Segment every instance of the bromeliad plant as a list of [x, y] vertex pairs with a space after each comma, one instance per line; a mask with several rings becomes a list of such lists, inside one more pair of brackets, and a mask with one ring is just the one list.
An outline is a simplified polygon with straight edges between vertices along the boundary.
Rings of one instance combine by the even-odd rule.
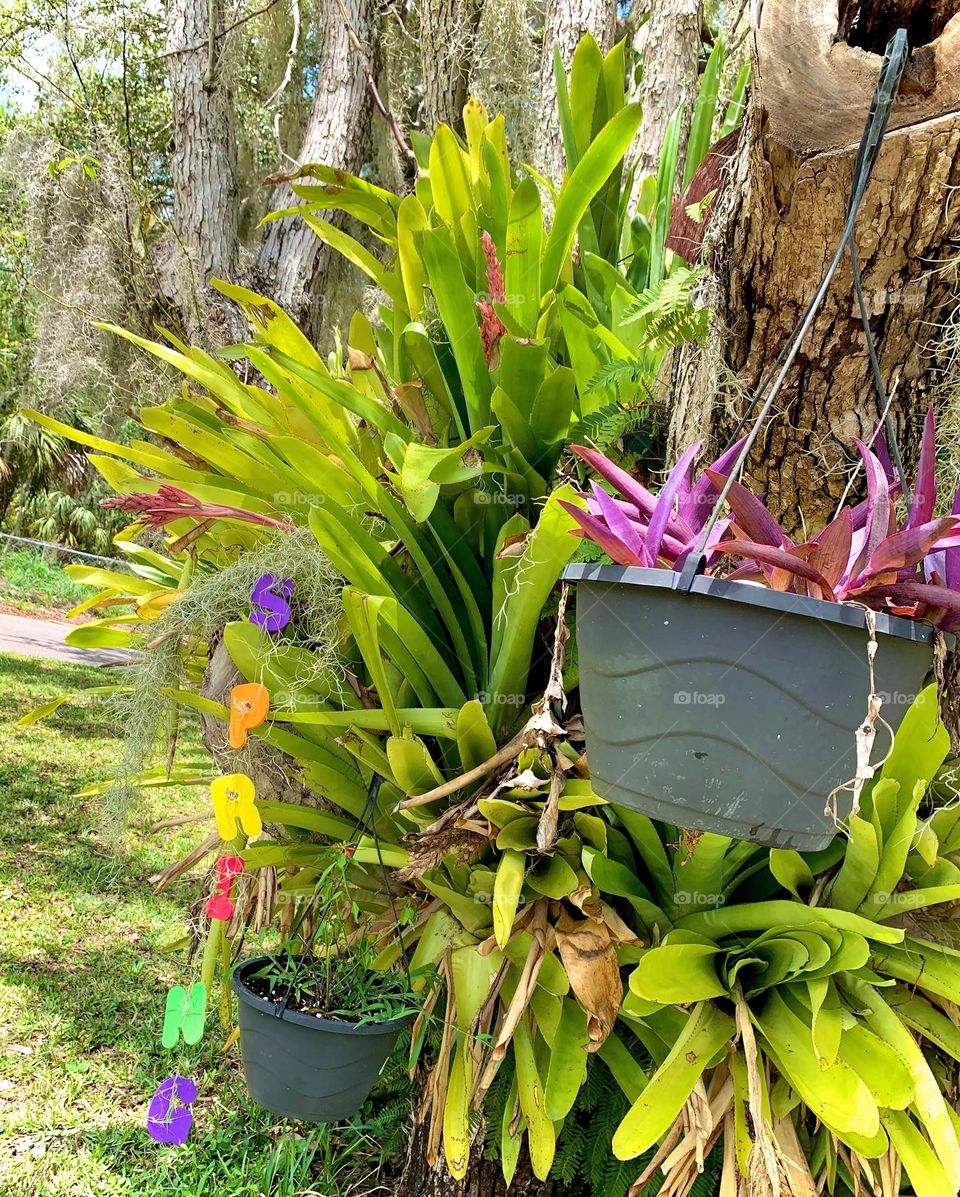
[[[553, 447], [561, 443], [566, 430], [605, 411], [635, 408], [642, 402], [665, 352], [673, 345], [705, 336], [707, 312], [693, 308], [692, 291], [696, 274], [678, 259], [668, 265], [664, 244], [676, 169], [676, 147], [651, 200], [657, 213], [643, 235], [627, 211], [630, 193], [621, 163], [642, 118], [639, 105], [625, 102], [623, 42], [604, 56], [590, 35], [575, 50], [569, 83], [558, 69], [559, 115], [569, 172], [559, 190], [528, 172], [518, 179], [509, 160], [502, 116], [490, 121], [478, 99], [464, 107], [465, 145], [444, 125], [431, 140], [414, 139], [419, 171], [413, 194], [401, 196], [323, 165], [305, 165], [289, 179], [300, 204], [271, 218], [299, 215], [323, 239], [357, 265], [390, 300], [379, 312], [384, 327], [377, 333], [381, 366], [398, 383], [423, 384], [459, 438], [465, 440], [494, 419], [508, 431], [519, 475], [549, 477], [556, 464], [555, 451], [544, 456], [534, 444], [546, 432]], [[387, 249], [386, 264], [319, 214], [335, 208], [347, 212]], [[369, 328], [361, 338], [356, 321], [351, 330], [351, 346], [375, 357]], [[553, 221], [545, 217], [538, 182], [552, 191]], [[715, 95], [699, 117], [698, 128], [710, 126], [716, 105]], [[511, 386], [511, 377], [523, 362], [523, 392]], [[554, 358], [565, 369], [558, 375], [543, 367]], [[434, 419], [434, 430], [443, 437], [444, 427]]]
[[[244, 383], [224, 362], [177, 342], [140, 344], [187, 376], [183, 393], [139, 416], [146, 431], [164, 443], [86, 441], [135, 522], [125, 544], [147, 525], [166, 528], [170, 556], [188, 561], [181, 571], [161, 556], [137, 582], [101, 574], [101, 618], [80, 628], [83, 638], [177, 653], [179, 682], [165, 689], [173, 703], [225, 721], [227, 708], [200, 693], [198, 682], [212, 642], [222, 643], [240, 674], [270, 690], [270, 718], [250, 735], [251, 744], [282, 751], [316, 806], [259, 798], [258, 808], [271, 836], [237, 846], [249, 871], [277, 879], [259, 888], [300, 904], [308, 901], [329, 842], [347, 842], [366, 807], [372, 773], [385, 778], [370, 820], [377, 834], [362, 836], [348, 862], [351, 892], [375, 929], [391, 924], [379, 863], [401, 869], [420, 906], [405, 939], [444, 979], [423, 998], [449, 1007], [425, 1110], [433, 1156], [443, 1138], [452, 1171], [465, 1173], [482, 1089], [518, 1042], [518, 1087], [509, 1108], [535, 1120], [546, 1071], [530, 1004], [542, 1005], [537, 977], [568, 993], [570, 982], [554, 950], [557, 894], [580, 887], [578, 806], [593, 804], [580, 756], [542, 696], [562, 694], [552, 593], [574, 546], [556, 472], [569, 432], [600, 400], [590, 390], [597, 359], [590, 328], [606, 328], [599, 316], [570, 323], [559, 300], [583, 307], [572, 245], [594, 197], [622, 172], [622, 156], [640, 113], [608, 98], [622, 68], [621, 49], [608, 60], [592, 56], [570, 96], [575, 119], [597, 133], [559, 192], [553, 223], [545, 230], [536, 188], [517, 179], [505, 158], [501, 123], [470, 105], [466, 144], [438, 130], [413, 202], [396, 200], [396, 254], [383, 268], [346, 241], [341, 247], [373, 273], [390, 300], [381, 328], [355, 317], [345, 365], [325, 362], [275, 304], [249, 291], [221, 284], [251, 320], [255, 340], [229, 352], [254, 366], [261, 383]], [[335, 665], [329, 644], [298, 635], [298, 596], [290, 631], [274, 638], [239, 615], [215, 630], [177, 623], [174, 612], [237, 562], [304, 535], [313, 539], [345, 582]], [[535, 840], [544, 866], [528, 868], [520, 846], [507, 852], [502, 870], [492, 825], [427, 792], [450, 783], [467, 804], [483, 779], [505, 802], [518, 791], [543, 804]], [[615, 968], [611, 936], [629, 935], [611, 907], [590, 928], [574, 906], [559, 931], [571, 970], [600, 943], [608, 983]], [[615, 985], [591, 1002], [592, 1044], [601, 1045], [615, 1018], [620, 992]], [[392, 199], [347, 179], [364, 211], [378, 210], [390, 236]], [[542, 1125], [531, 1139], [540, 1176], [549, 1173], [556, 1135]], [[659, 349], [638, 332], [635, 357], [641, 371], [662, 352], [664, 325], [658, 321]], [[516, 911], [528, 870], [542, 891], [535, 909]], [[488, 889], [470, 890], [484, 878], [459, 862], [489, 852]], [[399, 940], [385, 930], [379, 964], [397, 964]], [[205, 959], [219, 959], [224, 924], [210, 926]], [[560, 839], [572, 863], [549, 861]], [[143, 774], [143, 784], [164, 784], [162, 769]], [[495, 931], [495, 952], [474, 949]], [[568, 1018], [574, 1027], [584, 1008], [572, 1001]], [[600, 822], [579, 821], [598, 842]]]
[[[578, 444], [571, 447], [621, 497], [617, 498], [595, 482], [585, 511], [566, 501], [565, 507], [579, 525], [580, 534], [595, 542], [618, 564], [681, 570], [692, 552], [707, 552], [707, 574], [732, 580], [755, 580], [777, 590], [835, 602], [854, 601], [882, 611], [928, 622], [951, 632], [960, 627], [960, 492], [955, 496], [950, 515], [936, 517], [937, 489], [935, 474], [936, 444], [933, 408], [927, 414], [914, 489], [902, 527], [898, 526], [897, 502], [900, 486], [892, 480], [889, 463], [860, 440], [856, 442], [864, 467], [869, 496], [860, 504], [845, 507], [810, 541], [794, 543], [757, 496], [727, 473], [736, 462], [743, 442], [736, 443], [694, 481], [694, 462], [703, 442], [690, 446], [672, 470], [656, 496], [604, 455]], [[704, 529], [722, 490], [732, 515], [716, 523], [704, 545]], [[746, 562], [732, 567], [729, 558]]]
[[960, 894], [955, 811], [923, 813], [925, 793], [950, 745], [939, 720], [936, 691], [929, 687], [903, 721], [893, 752], [842, 837], [824, 853], [766, 852], [707, 833], [662, 850], [643, 817], [623, 812], [623, 826], [647, 864], [651, 899], [658, 904], [656, 945], [645, 949], [632, 972], [620, 1016], [643, 1041], [657, 1067], [613, 1140], [615, 1154], [624, 1157], [661, 1143], [657, 1156], [668, 1176], [663, 1192], [678, 1192], [674, 1179], [725, 1136], [725, 1191], [741, 1192], [743, 1176], [764, 1192], [858, 1192], [862, 1187], [892, 1197], [906, 1182], [919, 1197], [946, 1197], [960, 1185], [960, 1118], [956, 1112], [960, 1039], [955, 1001], [960, 989], [960, 954], [946, 942], [951, 934], [937, 918]]
[[[373, 264], [349, 241], [342, 247], [377, 277], [390, 299], [382, 329], [354, 320], [346, 369], [324, 362], [275, 304], [240, 288], [226, 288], [250, 318], [256, 338], [231, 353], [252, 363], [265, 385], [243, 383], [223, 362], [178, 343], [144, 346], [185, 374], [184, 392], [140, 419], [166, 445], [92, 443], [98, 466], [120, 495], [152, 495], [137, 510], [165, 520], [170, 556], [138, 557], [138, 582], [102, 575], [102, 620], [84, 626], [85, 640], [148, 646], [160, 614], [251, 551], [268, 551], [280, 536], [312, 536], [344, 579], [336, 653], [291, 629], [274, 639], [241, 616], [222, 627], [222, 641], [242, 676], [271, 690], [270, 716], [249, 739], [285, 753], [316, 805], [258, 799], [264, 837], [237, 847], [249, 872], [280, 888], [286, 910], [304, 910], [335, 844], [352, 844], [358, 818], [374, 824], [345, 860], [345, 887], [378, 945], [377, 969], [396, 968], [407, 945], [413, 971], [436, 969], [420, 991], [424, 1019], [440, 1011], [444, 1029], [422, 1093], [427, 1156], [464, 1177], [494, 1082], [506, 1090], [499, 1124], [489, 1128], [509, 1183], [525, 1148], [538, 1178], [548, 1179], [592, 1057], [611, 1072], [632, 1106], [614, 1141], [645, 1184], [662, 1171], [665, 1197], [687, 1195], [712, 1144], [725, 1134], [726, 1193], [743, 1192], [761, 1175], [775, 1191], [806, 1197], [819, 1185], [842, 1197], [859, 1192], [864, 1175], [888, 1197], [898, 1193], [901, 1162], [918, 1197], [938, 1197], [956, 1180], [952, 1114], [957, 1029], [948, 998], [960, 979], [956, 959], [918, 922], [908, 942], [890, 920], [960, 896], [960, 840], [950, 819], [917, 820], [917, 806], [944, 753], [943, 735], [921, 720], [886, 766], [887, 789], [865, 797], [862, 818], [824, 854], [775, 853], [721, 836], [698, 835], [607, 805], [593, 792], [576, 717], [566, 702], [577, 668], [564, 660], [567, 630], [555, 583], [574, 549], [576, 495], [555, 474], [570, 432], [598, 402], [589, 357], [608, 325], [571, 322], [581, 291], [571, 242], [608, 178], [618, 176], [627, 109], [609, 115], [599, 79], [570, 95], [579, 127], [600, 130], [559, 193], [553, 227], [538, 239], [543, 217], [522, 218], [521, 183], [504, 171], [501, 126], [473, 110], [467, 143], [439, 133], [412, 205], [340, 178], [328, 182], [396, 253], [388, 267]], [[897, 1031], [878, 1032], [909, 1064], [893, 1091], [860, 1056], [887, 979], [908, 985]], [[226, 722], [229, 710], [199, 692], [209, 641], [180, 628], [181, 681], [170, 700]], [[785, 1046], [782, 1028], [808, 1027], [827, 1068], [827, 1085], [811, 1093], [804, 1049]], [[380, 860], [406, 889], [414, 912], [400, 944]], [[678, 948], [699, 947], [708, 969], [680, 960], [690, 992], [658, 987]], [[536, 280], [524, 295], [533, 323], [511, 309], [511, 277], [522, 268]], [[225, 923], [210, 926], [206, 958], [220, 958]], [[855, 1102], [853, 1116], [823, 1106], [828, 1091]], [[201, 505], [191, 512], [182, 500], [153, 494], [175, 486]], [[385, 778], [372, 812], [367, 801], [373, 773]], [[244, 512], [295, 525], [295, 531], [242, 517]]]

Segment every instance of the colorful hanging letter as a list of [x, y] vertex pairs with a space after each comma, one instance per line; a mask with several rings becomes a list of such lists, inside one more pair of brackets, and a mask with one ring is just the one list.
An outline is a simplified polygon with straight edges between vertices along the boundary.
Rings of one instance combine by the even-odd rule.
[[234, 749], [241, 749], [246, 745], [249, 730], [262, 724], [266, 718], [269, 710], [269, 692], [261, 683], [251, 682], [232, 687], [230, 698], [229, 743]]
[[233, 917], [234, 905], [231, 899], [231, 893], [235, 880], [244, 872], [244, 860], [238, 856], [223, 856], [217, 860], [217, 875], [216, 892], [207, 901], [205, 911], [209, 919], [227, 921]]
[[168, 991], [161, 1040], [163, 1048], [171, 1049], [177, 1046], [181, 1033], [186, 1044], [193, 1045], [198, 1044], [203, 1035], [207, 1000], [206, 986], [201, 981], [192, 985], [189, 994], [183, 986], [175, 985]]
[[219, 834], [223, 840], [230, 841], [236, 837], [238, 820], [243, 832], [249, 836], [259, 835], [262, 830], [261, 816], [254, 803], [256, 794], [253, 781], [246, 775], [237, 773], [218, 777], [211, 783], [210, 790]]
[[[171, 1076], [162, 1081], [153, 1094], [148, 1110], [147, 1129], [152, 1138], [164, 1144], [181, 1145], [186, 1142], [194, 1117], [188, 1107], [197, 1098], [197, 1087], [191, 1079], [180, 1076]], [[174, 1101], [181, 1103], [175, 1106]]]
[[288, 600], [292, 598], [295, 583], [289, 578], [278, 578], [271, 574], [264, 574], [254, 583], [251, 593], [251, 602], [256, 605], [249, 615], [249, 620], [269, 633], [275, 633], [286, 627], [290, 620], [292, 612]]

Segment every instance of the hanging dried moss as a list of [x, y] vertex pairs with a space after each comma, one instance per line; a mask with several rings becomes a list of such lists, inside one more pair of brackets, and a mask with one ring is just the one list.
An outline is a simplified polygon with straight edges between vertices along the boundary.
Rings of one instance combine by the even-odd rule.
[[495, 4], [488, 3], [483, 5], [472, 50], [473, 58], [470, 76], [470, 91], [481, 98], [490, 114], [503, 113], [508, 141], [515, 161], [533, 160], [537, 132], [535, 93], [540, 64], [540, 52], [534, 33], [535, 11], [529, 0], [500, 0]]
[[[120, 688], [111, 703], [125, 730], [124, 749], [112, 786], [101, 798], [105, 823], [114, 834], [122, 828], [137, 799], [138, 780], [145, 770], [165, 760], [171, 736], [178, 734], [178, 706], [169, 696], [169, 691], [200, 684], [197, 660], [203, 664], [228, 623], [249, 618], [251, 587], [264, 572], [293, 579], [292, 619], [282, 636], [272, 640], [273, 646], [294, 645], [309, 650], [294, 688], [322, 679], [334, 688], [344, 684], [344, 674], [338, 658], [342, 580], [308, 531], [284, 532], [220, 570], [195, 578], [189, 588], [150, 629], [146, 647], [139, 658], [125, 669]], [[274, 706], [281, 709], [293, 703], [290, 695], [276, 694]], [[262, 661], [266, 683], [270, 689], [270, 653]]]

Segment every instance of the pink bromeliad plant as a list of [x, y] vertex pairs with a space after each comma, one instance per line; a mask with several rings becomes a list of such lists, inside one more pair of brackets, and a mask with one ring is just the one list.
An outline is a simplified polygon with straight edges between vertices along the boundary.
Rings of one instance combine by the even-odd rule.
[[[934, 624], [947, 630], [960, 631], [960, 490], [948, 516], [934, 517], [937, 498], [934, 419], [932, 408], [926, 418], [917, 473], [905, 520], [899, 525], [896, 499], [900, 492], [883, 449], [878, 453], [857, 439], [866, 474], [867, 498], [859, 504], [843, 507], [817, 536], [798, 544], [790, 538], [761, 500], [745, 486], [729, 477], [743, 444], [739, 441], [695, 478], [694, 462], [703, 442], [690, 446], [670, 472], [659, 494], [654, 494], [598, 451], [577, 445], [571, 447], [616, 493], [592, 481], [586, 510], [563, 504], [580, 526], [577, 533], [597, 543], [617, 564], [680, 570], [692, 552], [705, 552], [707, 574], [723, 579], [756, 581], [775, 589], [834, 602], [854, 601], [875, 609]], [[718, 498], [725, 488], [729, 514], [715, 523], [701, 549], [704, 533]]]

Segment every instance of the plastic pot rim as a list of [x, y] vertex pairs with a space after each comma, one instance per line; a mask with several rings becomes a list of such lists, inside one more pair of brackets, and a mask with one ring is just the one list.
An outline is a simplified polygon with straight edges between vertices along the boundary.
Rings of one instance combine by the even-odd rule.
[[[862, 629], [866, 629], [866, 614], [863, 608], [851, 603], [835, 602], [773, 590], [768, 587], [743, 581], [731, 581], [702, 575], [695, 578], [689, 593], [767, 609], [775, 613], [800, 615], [826, 622]], [[666, 569], [598, 563], [577, 563], [565, 567], [561, 579], [568, 582], [594, 582], [686, 592], [679, 589], [680, 572]], [[877, 632], [928, 645], [933, 645], [937, 630], [931, 625], [900, 616], [874, 611]], [[948, 642], [954, 638], [947, 633]]]
[[254, 970], [275, 959], [269, 955], [249, 959], [236, 966], [231, 975], [231, 985], [239, 1000], [261, 1013], [272, 1017], [278, 1022], [286, 1022], [324, 1032], [355, 1036], [392, 1034], [403, 1028], [413, 1018], [412, 1014], [397, 1019], [368, 1022], [362, 1024], [302, 1013], [288, 1008], [278, 1015], [279, 1003], [270, 1001], [256, 994], [247, 986], [245, 978]]

